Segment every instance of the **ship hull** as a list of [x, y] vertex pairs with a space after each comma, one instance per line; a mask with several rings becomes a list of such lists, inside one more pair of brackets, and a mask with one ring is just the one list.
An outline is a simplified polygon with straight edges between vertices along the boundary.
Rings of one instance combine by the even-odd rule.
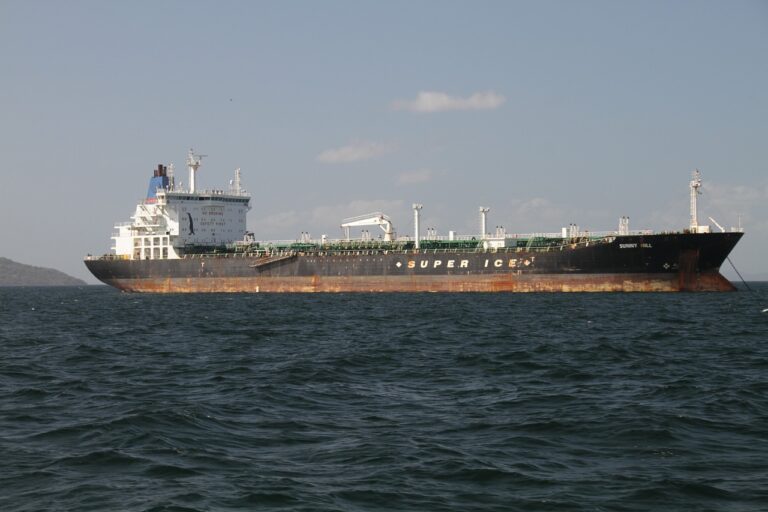
[[636, 292], [711, 291], [733, 291], [733, 285], [719, 273], [720, 266], [743, 234], [739, 233], [710, 233], [706, 234], [667, 234], [612, 237], [610, 241], [568, 245], [546, 250], [507, 249], [472, 251], [450, 250], [395, 251], [381, 250], [330, 252], [317, 251], [253, 256], [247, 254], [191, 255], [181, 259], [153, 260], [98, 259], [85, 262], [91, 272], [103, 282], [125, 291], [165, 293], [197, 292]]
[[734, 291], [734, 286], [718, 273], [708, 273], [682, 279], [677, 275], [639, 274], [600, 274], [580, 275], [542, 274], [522, 276], [449, 276], [385, 277], [373, 278], [356, 276], [336, 277], [327, 276], [272, 278], [152, 278], [106, 279], [106, 283], [124, 291], [162, 293], [215, 293], [252, 292], [275, 293], [349, 292], [663, 292], [686, 291]]

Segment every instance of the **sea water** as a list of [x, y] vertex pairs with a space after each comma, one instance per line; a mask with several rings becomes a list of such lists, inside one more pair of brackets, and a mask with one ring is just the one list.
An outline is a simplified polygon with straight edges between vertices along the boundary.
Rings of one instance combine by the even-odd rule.
[[655, 294], [228, 294], [150, 295], [121, 293], [108, 287], [56, 288], [0, 288], [0, 511], [74, 510], [179, 511], [230, 510], [341, 511], [386, 510], [768, 510], [768, 312], [768, 284], [751, 284], [755, 292]]

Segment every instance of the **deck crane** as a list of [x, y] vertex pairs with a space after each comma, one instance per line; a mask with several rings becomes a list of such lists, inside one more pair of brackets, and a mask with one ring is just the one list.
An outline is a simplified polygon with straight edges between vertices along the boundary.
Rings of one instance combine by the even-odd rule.
[[725, 232], [726, 231], [724, 227], [717, 222], [714, 218], [710, 216], [709, 219], [710, 220], [719, 228], [721, 232]]
[[350, 227], [354, 227], [378, 225], [384, 232], [384, 241], [394, 241], [396, 235], [390, 218], [382, 212], [375, 212], [351, 218], [343, 219], [341, 226], [344, 230], [346, 240], [350, 240]]

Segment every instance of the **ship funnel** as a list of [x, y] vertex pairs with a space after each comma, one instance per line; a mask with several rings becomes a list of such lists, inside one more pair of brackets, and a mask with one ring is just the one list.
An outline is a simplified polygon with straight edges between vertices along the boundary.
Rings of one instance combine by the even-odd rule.
[[146, 200], [148, 202], [152, 203], [156, 201], [157, 197], [157, 190], [168, 190], [170, 182], [167, 176], [166, 167], [162, 164], [158, 164], [156, 169], [153, 170], [153, 177], [150, 178]]

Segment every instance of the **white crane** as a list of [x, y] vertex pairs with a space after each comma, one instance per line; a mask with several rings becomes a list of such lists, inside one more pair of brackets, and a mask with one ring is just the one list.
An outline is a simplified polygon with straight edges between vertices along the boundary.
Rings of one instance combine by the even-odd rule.
[[384, 231], [384, 241], [394, 241], [395, 237], [395, 232], [390, 218], [382, 212], [374, 212], [372, 213], [350, 218], [343, 219], [341, 226], [345, 231], [345, 236], [346, 240], [350, 239], [349, 227], [355, 227], [377, 225]]
[[717, 222], [714, 218], [710, 216], [709, 219], [710, 220], [719, 228], [721, 232], [725, 232], [726, 231], [724, 227]]

